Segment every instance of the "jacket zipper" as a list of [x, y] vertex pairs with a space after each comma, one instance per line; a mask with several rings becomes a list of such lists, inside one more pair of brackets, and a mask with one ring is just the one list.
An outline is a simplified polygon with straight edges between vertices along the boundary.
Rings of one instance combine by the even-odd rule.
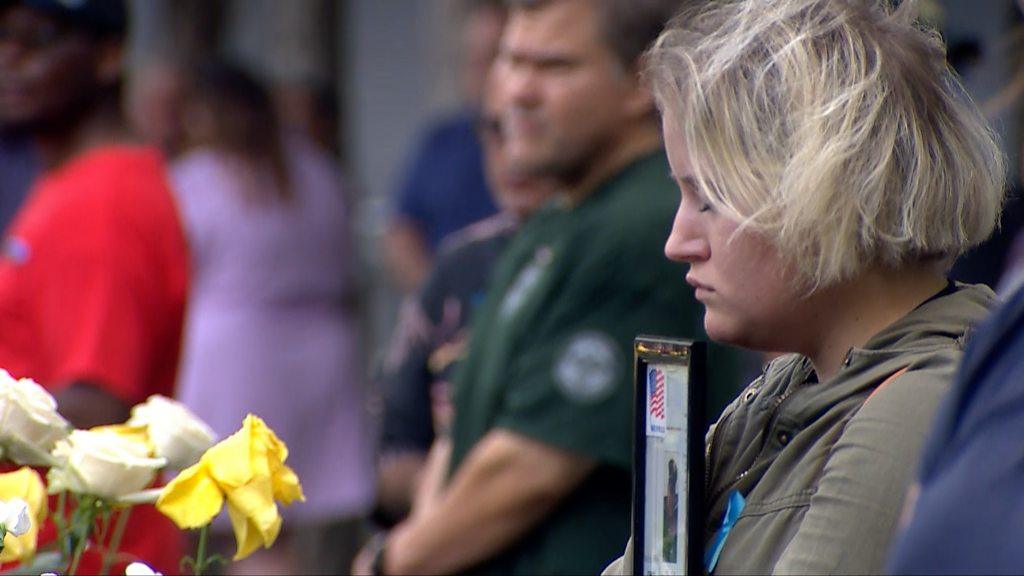
[[[712, 468], [715, 442], [724, 424], [724, 420], [720, 420], [713, 433], [709, 441], [706, 451], [705, 480], [705, 494], [711, 494], [711, 472]], [[759, 388], [764, 385], [770, 362], [763, 365], [761, 374], [759, 378], [760, 382]], [[752, 463], [751, 466], [737, 477], [729, 486], [733, 485], [744, 477], [752, 467]], [[726, 490], [721, 490], [712, 498], [708, 500], [709, 504], [715, 501]]]
[[[768, 443], [769, 439], [768, 432], [772, 427], [776, 419], [781, 406], [795, 391], [798, 386], [794, 386], [777, 399], [776, 399], [765, 428], [765, 435], [758, 453], [745, 470], [738, 475], [737, 477], [717, 491], [709, 501], [709, 503], [713, 503], [735, 485], [748, 475], [763, 453]], [[718, 428], [713, 435], [712, 442], [717, 434]]]

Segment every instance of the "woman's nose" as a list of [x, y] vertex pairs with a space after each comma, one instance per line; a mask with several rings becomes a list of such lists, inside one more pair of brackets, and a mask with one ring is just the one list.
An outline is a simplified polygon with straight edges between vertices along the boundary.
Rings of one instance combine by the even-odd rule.
[[664, 251], [667, 258], [679, 262], [691, 263], [707, 259], [711, 253], [708, 241], [702, 232], [703, 226], [689, 218], [683, 213], [682, 206], [677, 214], [670, 234], [666, 242]]

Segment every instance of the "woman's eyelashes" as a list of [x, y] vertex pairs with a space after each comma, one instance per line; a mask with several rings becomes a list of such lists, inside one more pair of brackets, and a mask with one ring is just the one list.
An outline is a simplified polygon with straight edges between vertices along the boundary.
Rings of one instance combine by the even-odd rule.
[[691, 176], [678, 177], [673, 175], [673, 178], [676, 182], [684, 201], [689, 200], [697, 207], [697, 212], [702, 213], [714, 212], [714, 208], [701, 192], [696, 180]]

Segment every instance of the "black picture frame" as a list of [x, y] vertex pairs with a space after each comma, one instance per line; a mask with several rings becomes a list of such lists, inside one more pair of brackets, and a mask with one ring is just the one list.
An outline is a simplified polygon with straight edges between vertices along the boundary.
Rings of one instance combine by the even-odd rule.
[[[704, 467], [704, 432], [706, 428], [707, 346], [705, 342], [647, 335], [637, 337], [634, 342], [634, 429], [632, 534], [633, 538], [633, 575], [656, 574], [647, 550], [653, 526], [662, 526], [661, 543], [661, 572], [669, 571], [694, 576], [703, 574]], [[648, 518], [648, 469], [650, 465], [648, 453], [658, 451], [653, 460], [658, 463], [668, 455], [667, 484], [661, 507], [654, 505], [663, 515], [660, 523], [654, 518]], [[673, 452], [665, 448], [665, 441], [655, 435], [649, 436], [649, 422], [652, 418], [666, 424], [666, 429], [684, 437], [673, 436], [675, 447], [686, 446], [685, 467], [674, 461]], [[664, 381], [661, 414], [652, 417], [649, 402], [651, 395], [649, 381], [659, 371], [678, 375], [685, 374], [685, 382], [661, 374]], [[685, 397], [685, 414], [666, 413], [670, 396], [681, 394]], [[677, 493], [673, 499], [673, 472], [675, 481], [685, 482], [685, 502], [680, 501]], [[685, 512], [684, 534], [677, 534], [681, 524], [675, 514]], [[683, 558], [677, 558], [680, 540], [685, 544]], [[675, 518], [671, 523], [673, 537], [665, 538], [670, 518]], [[679, 424], [675, 429], [667, 425], [669, 418]], [[680, 398], [676, 397], [672, 404], [678, 407]]]

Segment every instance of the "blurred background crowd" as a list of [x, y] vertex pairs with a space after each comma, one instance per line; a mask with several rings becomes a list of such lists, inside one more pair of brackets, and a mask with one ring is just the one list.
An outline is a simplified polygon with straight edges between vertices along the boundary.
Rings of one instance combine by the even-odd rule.
[[[236, 429], [247, 411], [260, 414], [287, 444], [309, 501], [286, 511], [282, 544], [227, 569], [236, 573], [274, 573], [346, 570], [373, 525], [392, 526], [408, 513], [418, 475], [426, 464], [436, 430], [448, 421], [447, 380], [465, 341], [468, 310], [474, 305], [514, 220], [531, 212], [554, 193], [552, 183], [521, 180], [504, 168], [484, 97], [487, 74], [498, 50], [506, 14], [501, 0], [130, 0], [128, 6], [127, 48], [119, 113], [136, 136], [160, 150], [182, 226], [190, 270], [174, 392], [224, 437]], [[1022, 17], [1013, 0], [941, 1], [929, 3], [925, 15], [945, 33], [951, 61], [1000, 134], [1012, 167], [1019, 165], [1024, 78]], [[0, 129], [0, 226], [11, 226], [34, 184], [56, 163], [24, 124], [7, 117]], [[1012, 253], [1024, 251], [1024, 240], [1017, 238], [1024, 210], [1011, 195], [999, 234], [955, 266], [954, 278], [998, 286]], [[45, 45], [56, 34], [34, 21], [0, 21], [0, 44]], [[474, 238], [490, 239], [443, 274], [449, 283], [441, 286], [433, 269], [445, 247], [465, 240], [468, 225]], [[720, 370], [737, 374], [713, 394], [715, 411], [757, 372], [757, 358], [741, 358]], [[11, 78], [0, 75], [0, 106], [12, 101]], [[417, 389], [403, 388], [402, 379], [428, 383]]]

